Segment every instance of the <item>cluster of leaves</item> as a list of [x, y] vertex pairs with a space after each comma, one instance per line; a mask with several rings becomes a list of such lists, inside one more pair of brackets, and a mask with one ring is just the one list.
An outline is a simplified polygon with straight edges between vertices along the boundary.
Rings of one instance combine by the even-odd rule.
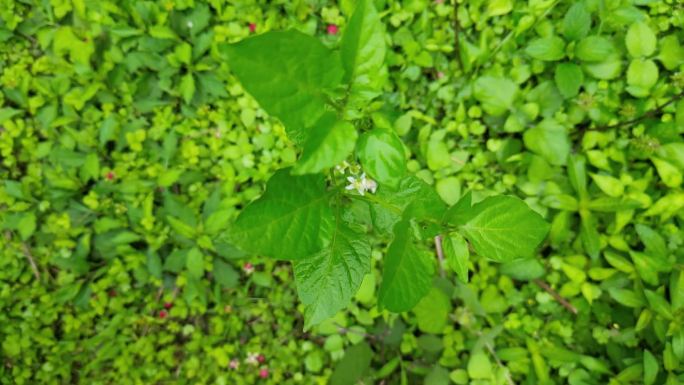
[[[244, 206], [261, 194], [263, 182], [281, 167], [296, 166], [297, 151], [279, 121], [272, 120], [239, 85], [220, 46], [257, 33], [293, 28], [318, 37], [327, 48], [340, 47], [338, 31], [347, 31], [356, 2], [288, 1], [62, 1], [36, 2], [3, 0], [0, 9], [0, 384], [113, 383], [323, 383], [532, 384], [677, 384], [683, 381], [681, 273], [683, 234], [682, 197], [684, 104], [682, 94], [682, 7], [674, 1], [400, 1], [374, 0], [385, 31], [387, 76], [382, 93], [366, 106], [342, 103], [346, 88], [331, 89], [328, 95], [362, 138], [371, 124], [402, 137], [406, 169], [420, 186], [432, 185], [445, 205], [455, 205], [468, 190], [475, 205], [494, 194], [517, 195], [552, 224], [547, 243], [536, 258], [502, 264], [470, 257], [468, 284], [457, 281], [451, 271], [433, 280], [430, 289], [412, 310], [399, 314], [379, 310], [378, 295], [388, 257], [384, 240], [392, 239], [392, 227], [371, 242], [370, 266], [348, 308], [302, 334], [304, 306], [298, 301], [290, 265], [249, 257], [229, 248], [221, 233]], [[403, 231], [429, 240], [416, 246], [435, 264], [431, 235], [441, 233], [444, 251], [463, 243], [416, 221]], [[352, 193], [340, 197], [351, 210], [341, 219], [361, 221], [351, 231], [378, 230], [364, 206], [373, 207]], [[338, 171], [321, 185], [328, 191], [347, 182]], [[211, 32], [209, 49], [187, 61], [187, 44], [200, 53]], [[246, 363], [252, 352], [262, 353], [267, 361], [257, 366]], [[588, 58], [592, 47], [585, 38], [609, 54]], [[379, 198], [390, 190], [382, 187], [367, 199]], [[205, 74], [217, 82], [203, 84]]]

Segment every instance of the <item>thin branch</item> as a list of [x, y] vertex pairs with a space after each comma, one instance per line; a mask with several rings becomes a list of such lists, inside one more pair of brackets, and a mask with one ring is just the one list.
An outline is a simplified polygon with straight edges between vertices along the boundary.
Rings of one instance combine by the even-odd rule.
[[488, 342], [484, 342], [484, 344], [487, 349], [494, 359], [498, 366], [504, 370], [504, 374], [508, 384], [511, 385], [515, 385], [515, 383], [510, 375], [510, 373], [508, 369], [502, 362], [496, 353], [492, 345]]
[[558, 302], [569, 311], [574, 314], [578, 314], [577, 309], [564, 298], [561, 296], [545, 282], [538, 279], [533, 279], [534, 283], [536, 284], [547, 292]]
[[28, 246], [24, 243], [22, 243], [22, 251], [24, 255], [28, 260], [31, 268], [36, 279], [40, 282], [41, 278], [40, 272]]
[[336, 322], [334, 322], [334, 324], [338, 329], [339, 332], [343, 334], [355, 334], [363, 337], [373, 341], [377, 339], [378, 338], [374, 335], [373, 335], [363, 332], [351, 329], [349, 329], [343, 326]]
[[437, 255], [439, 261], [439, 265], [440, 275], [443, 279], [445, 277], [444, 264], [444, 255], [442, 245], [442, 235], [438, 235], [434, 237], [435, 246]]
[[663, 111], [668, 106], [684, 97], [684, 91], [671, 99], [662, 105], [648, 111], [639, 117], [629, 120], [611, 125], [600, 126], [592, 129], [595, 130], [605, 130], [627, 126], [632, 125], [638, 123], [647, 118], [653, 117], [657, 115]]

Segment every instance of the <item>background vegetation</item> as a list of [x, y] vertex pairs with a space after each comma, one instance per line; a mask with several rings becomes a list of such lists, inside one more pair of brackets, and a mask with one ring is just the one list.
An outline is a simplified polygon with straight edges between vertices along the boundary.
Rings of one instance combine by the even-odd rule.
[[[450, 273], [435, 282], [433, 290], [413, 311], [397, 316], [376, 309], [377, 270], [366, 278], [350, 309], [306, 333], [289, 265], [246, 256], [222, 243], [221, 231], [245, 204], [261, 193], [264, 180], [279, 168], [293, 163], [297, 156], [278, 121], [271, 120], [241, 88], [217, 53], [216, 45], [273, 29], [297, 28], [335, 46], [354, 5], [354, 1], [166, 1], [0, 0], [0, 384], [352, 384], [356, 383], [415, 384], [677, 384], [684, 381], [684, 193], [681, 182], [684, 171], [684, 47], [684, 7], [674, 0], [560, 0], [376, 1], [389, 34], [389, 82], [383, 102], [373, 106], [375, 125], [392, 127], [410, 144], [409, 170], [433, 185], [450, 205], [469, 189], [477, 200], [497, 192], [519, 196], [552, 223], [551, 234], [535, 261], [502, 266], [475, 257], [469, 285], [459, 284]], [[571, 183], [570, 175], [579, 175], [586, 166], [587, 188]], [[374, 264], [380, 265], [384, 244], [374, 244]]]

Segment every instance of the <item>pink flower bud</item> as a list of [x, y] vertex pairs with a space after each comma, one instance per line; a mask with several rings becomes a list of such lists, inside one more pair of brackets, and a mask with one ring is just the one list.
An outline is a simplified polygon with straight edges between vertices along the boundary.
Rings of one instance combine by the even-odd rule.
[[256, 30], [256, 24], [254, 23], [250, 23], [249, 25], [249, 29], [250, 33], [254, 33]]
[[327, 33], [330, 35], [336, 35], [338, 32], [338, 26], [334, 24], [329, 24], [327, 28]]
[[263, 368], [259, 370], [259, 377], [263, 379], [267, 378], [269, 375], [269, 370], [267, 368]]

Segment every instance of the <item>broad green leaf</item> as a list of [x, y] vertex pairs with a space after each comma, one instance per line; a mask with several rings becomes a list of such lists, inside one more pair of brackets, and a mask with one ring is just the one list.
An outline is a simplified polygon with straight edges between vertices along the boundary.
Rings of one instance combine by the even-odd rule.
[[406, 159], [403, 144], [397, 135], [389, 130], [378, 128], [374, 129], [361, 135], [357, 143], [356, 152], [364, 171], [380, 184], [389, 186], [395, 188], [406, 173]]
[[531, 41], [524, 50], [532, 58], [544, 61], [556, 61], [562, 59], [565, 55], [565, 42], [559, 36], [547, 36], [549, 37], [538, 38]]
[[565, 37], [571, 40], [579, 40], [586, 36], [589, 32], [591, 27], [591, 15], [582, 2], [575, 2], [568, 10], [563, 20], [562, 31]]
[[37, 220], [35, 214], [32, 212], [28, 212], [22, 215], [16, 226], [18, 232], [20, 237], [23, 241], [27, 241], [31, 237], [35, 231], [37, 227]]
[[380, 306], [394, 312], [401, 312], [410, 310], [427, 294], [432, 286], [432, 280], [434, 272], [434, 264], [432, 254], [418, 247], [408, 221], [401, 221], [394, 226], [394, 238], [389, 246], [384, 259], [384, 265], [383, 276], [378, 295]]
[[532, 258], [520, 259], [504, 263], [499, 267], [499, 271], [503, 274], [517, 280], [521, 280], [528, 281], [542, 277], [545, 273], [545, 269], [538, 259]]
[[346, 307], [358, 289], [364, 277], [370, 270], [370, 259], [371, 247], [364, 235], [355, 233], [344, 224], [341, 218], [336, 217], [336, 225], [330, 243], [320, 251], [294, 263], [294, 273], [300, 299], [304, 306], [305, 324], [305, 330], [333, 316], [340, 310]]
[[329, 203], [329, 193], [326, 191], [324, 177], [318, 174], [295, 176], [290, 175], [290, 169], [283, 169], [276, 172], [267, 183], [266, 190], [262, 196], [244, 209], [228, 232], [229, 239], [240, 248], [248, 253], [281, 259], [300, 259], [305, 258], [321, 250], [328, 242], [334, 226], [334, 218]]
[[327, 111], [312, 128], [307, 139], [303, 145], [303, 154], [293, 169], [293, 174], [319, 173], [340, 163], [348, 157], [354, 149], [357, 137], [357, 132], [353, 125], [349, 122], [337, 120], [336, 114]]
[[655, 50], [657, 41], [656, 36], [649, 26], [643, 22], [637, 22], [630, 25], [625, 38], [625, 44], [630, 55], [635, 58], [651, 56]]
[[418, 327], [422, 332], [436, 334], [442, 333], [448, 321], [448, 317], [451, 310], [451, 303], [449, 298], [443, 291], [436, 287], [432, 287], [428, 294], [420, 300], [416, 306], [412, 310], [416, 316]]
[[663, 270], [663, 265], [659, 266], [658, 260], [644, 253], [634, 251], [630, 251], [630, 256], [637, 272], [643, 281], [655, 286], [659, 284], [658, 271]]
[[504, 78], [488, 76], [484, 76], [477, 79], [473, 86], [473, 96], [481, 103], [484, 110], [489, 114], [496, 116], [502, 115], [512, 108], [515, 99], [518, 92], [518, 87], [514, 82], [508, 79]]
[[591, 62], [601, 62], [605, 60], [616, 51], [615, 47], [612, 41], [605, 37], [601, 36], [588, 36], [579, 41], [575, 48], [575, 54], [579, 60]]
[[584, 80], [583, 72], [579, 66], [573, 63], [561, 63], [556, 66], [554, 79], [559, 91], [566, 99], [576, 97]]
[[246, 89], [268, 113], [280, 119], [286, 127], [289, 136], [294, 140], [300, 142], [306, 138], [306, 129], [312, 126], [323, 115], [328, 98], [327, 94], [341, 83], [344, 71], [338, 55], [323, 45], [318, 39], [295, 30], [278, 32], [270, 32], [243, 40], [234, 44], [221, 46], [220, 50], [226, 59], [232, 71]]
[[219, 259], [215, 259], [213, 262], [213, 269], [212, 273], [216, 282], [220, 284], [223, 288], [231, 288], [236, 287], [237, 283], [238, 283], [239, 275], [231, 265]]
[[535, 127], [529, 129], [524, 133], [523, 138], [525, 146], [533, 152], [538, 154], [544, 158], [550, 163], [554, 165], [565, 165], [570, 149], [570, 143], [566, 128], [561, 125], [552, 119], [545, 119]]
[[442, 246], [445, 257], [450, 268], [456, 273], [459, 280], [464, 283], [468, 283], [468, 268], [469, 252], [468, 245], [464, 238], [459, 233], [452, 233], [442, 239]]
[[587, 198], [587, 192], [586, 188], [587, 184], [586, 169], [586, 161], [584, 157], [580, 155], [573, 155], [575, 154], [569, 156], [567, 166], [568, 177], [571, 185], [578, 194], [581, 200]]
[[[458, 230], [466, 237], [476, 252], [480, 255], [499, 262], [504, 262], [520, 258], [531, 257], [535, 250], [548, 234], [549, 226], [540, 215], [531, 209], [520, 199], [510, 196], [497, 196], [487, 198], [474, 205], [463, 214], [463, 223]], [[448, 221], [452, 220], [447, 216]]]
[[384, 26], [372, 0], [360, 0], [347, 26], [341, 41], [340, 50], [342, 62], [345, 72], [345, 82], [350, 84], [348, 102], [353, 107], [361, 107], [380, 93], [386, 76], [386, 69], [384, 64], [386, 48], [384, 30]]
[[359, 383], [370, 367], [373, 354], [373, 352], [369, 345], [364, 341], [347, 349], [342, 359], [337, 364], [328, 382], [331, 385], [354, 385]]
[[627, 91], [632, 95], [640, 98], [647, 97], [650, 93], [650, 89], [657, 83], [659, 75], [657, 65], [650, 59], [635, 59], [631, 61], [627, 71]]

